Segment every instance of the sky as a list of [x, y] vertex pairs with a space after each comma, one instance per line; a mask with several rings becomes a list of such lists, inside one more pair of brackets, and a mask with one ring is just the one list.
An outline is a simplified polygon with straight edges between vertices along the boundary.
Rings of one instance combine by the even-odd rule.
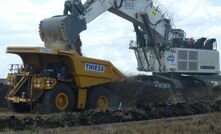
[[[15, 55], [5, 53], [6, 46], [39, 46], [43, 47], [43, 43], [40, 39], [38, 32], [39, 23], [42, 19], [51, 17], [52, 16], [62, 14], [63, 10], [63, 5], [65, 0], [1, 0], [0, 9], [0, 60], [0, 78], [5, 78], [9, 70], [9, 64], [22, 63], [20, 58]], [[126, 74], [136, 74], [141, 73], [136, 70], [137, 66], [136, 59], [133, 51], [129, 49], [129, 43], [131, 40], [135, 40], [135, 35], [133, 27], [131, 23], [108, 12], [106, 12], [87, 25], [88, 29], [80, 34], [83, 44], [82, 51], [85, 56], [95, 58], [107, 60], [111, 61], [119, 70]], [[221, 50], [221, 45], [219, 46], [221, 39], [221, 0], [158, 0], [168, 11], [173, 18], [176, 28], [183, 28], [187, 34], [187, 37], [200, 37], [217, 38], [218, 46], [218, 50]]]

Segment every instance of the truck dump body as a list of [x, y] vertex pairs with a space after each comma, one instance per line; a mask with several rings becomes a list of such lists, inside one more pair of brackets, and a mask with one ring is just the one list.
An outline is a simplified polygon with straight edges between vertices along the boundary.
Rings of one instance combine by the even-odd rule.
[[8, 53], [13, 53], [19, 55], [23, 61], [24, 65], [28, 64], [33, 66], [33, 71], [37, 73], [39, 73], [42, 68], [47, 64], [54, 63], [64, 63], [67, 67], [68, 73], [76, 83], [77, 87], [82, 88], [98, 85], [109, 82], [123, 79], [125, 76], [116, 68], [109, 62], [108, 61], [100, 60], [84, 57], [79, 56], [75, 51], [67, 51], [59, 50], [44, 48], [37, 47], [33, 48], [15, 47], [9, 47], [7, 50]]

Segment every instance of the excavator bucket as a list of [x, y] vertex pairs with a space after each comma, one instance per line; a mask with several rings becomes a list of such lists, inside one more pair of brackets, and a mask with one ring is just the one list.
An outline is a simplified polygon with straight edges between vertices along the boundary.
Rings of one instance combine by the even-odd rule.
[[45, 19], [40, 22], [39, 30], [40, 36], [42, 40], [45, 44], [45, 47], [50, 48], [63, 49], [67, 50], [71, 50], [76, 49], [76, 44], [79, 40], [79, 34], [84, 30], [86, 30], [86, 22], [84, 18], [80, 18], [79, 16], [66, 15], [64, 16], [57, 16], [50, 18]]

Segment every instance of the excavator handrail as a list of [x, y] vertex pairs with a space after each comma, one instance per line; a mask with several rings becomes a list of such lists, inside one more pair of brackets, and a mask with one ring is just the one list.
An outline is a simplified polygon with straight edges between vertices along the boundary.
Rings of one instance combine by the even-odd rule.
[[162, 5], [159, 1], [160, 0], [152, 0], [153, 3], [155, 7], [157, 7], [158, 10], [164, 14], [164, 17], [170, 20], [171, 20], [171, 27], [173, 27], [174, 29], [175, 25], [172, 15], [173, 17], [172, 13], [171, 13], [165, 8], [166, 7]]

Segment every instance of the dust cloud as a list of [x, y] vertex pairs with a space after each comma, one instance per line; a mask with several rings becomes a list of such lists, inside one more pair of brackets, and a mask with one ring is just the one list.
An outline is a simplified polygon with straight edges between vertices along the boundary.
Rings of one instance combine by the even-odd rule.
[[47, 43], [45, 43], [45, 47], [47, 48], [54, 49], [58, 49], [67, 50], [66, 43], [61, 41], [62, 40], [58, 40], [54, 41], [51, 40], [47, 41]]
[[68, 42], [60, 40], [61, 39], [48, 38], [46, 42], [45, 43], [45, 47], [47, 48], [54, 49], [69, 50], [73, 50], [77, 51], [78, 54], [82, 56], [81, 48], [82, 44], [80, 37], [78, 37], [75, 42], [76, 43], [69, 43], [70, 41]]

